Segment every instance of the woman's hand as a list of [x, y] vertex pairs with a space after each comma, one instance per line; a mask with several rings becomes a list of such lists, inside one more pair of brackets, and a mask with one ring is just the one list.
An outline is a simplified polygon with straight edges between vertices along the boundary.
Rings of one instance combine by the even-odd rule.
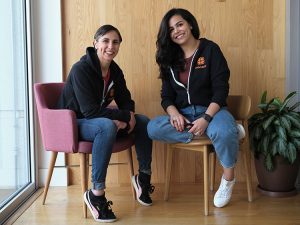
[[113, 121], [117, 127], [117, 130], [124, 129], [126, 128], [127, 124], [126, 122], [121, 121], [117, 120], [113, 120]]
[[185, 126], [186, 123], [190, 123], [189, 122], [184, 116], [179, 113], [175, 114], [171, 114], [170, 117], [170, 122], [172, 126], [176, 128], [176, 130], [182, 132], [184, 130]]
[[135, 115], [134, 117], [134, 112], [130, 112], [131, 118], [129, 122], [130, 129], [129, 127], [128, 133], [131, 133], [133, 130], [136, 124]]
[[176, 128], [176, 130], [182, 132], [184, 129], [185, 123], [189, 123], [189, 122], [184, 116], [180, 114], [176, 107], [172, 105], [168, 106], [167, 110], [166, 110], [170, 117], [170, 122], [172, 126]]
[[190, 132], [194, 134], [194, 135], [201, 136], [204, 134], [207, 128], [209, 123], [203, 118], [201, 117], [194, 121], [193, 122], [194, 125], [192, 126], [188, 132]]

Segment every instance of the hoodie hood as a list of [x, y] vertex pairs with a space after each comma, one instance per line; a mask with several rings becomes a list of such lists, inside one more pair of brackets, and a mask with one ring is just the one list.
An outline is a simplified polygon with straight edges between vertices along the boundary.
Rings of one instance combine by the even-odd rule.
[[101, 73], [101, 68], [99, 59], [98, 58], [97, 54], [94, 48], [92, 47], [88, 47], [86, 50], [86, 55], [85, 55], [80, 58], [80, 62], [83, 63], [87, 63], [94, 72], [99, 73], [99, 70]]
[[[80, 60], [80, 63], [84, 63], [88, 64], [93, 71], [98, 74], [100, 73], [101, 75], [101, 68], [99, 59], [96, 51], [94, 47], [88, 47], [86, 50], [86, 55], [82, 56]], [[110, 66], [110, 68], [115, 67], [119, 68], [115, 62], [116, 61], [112, 60]]]

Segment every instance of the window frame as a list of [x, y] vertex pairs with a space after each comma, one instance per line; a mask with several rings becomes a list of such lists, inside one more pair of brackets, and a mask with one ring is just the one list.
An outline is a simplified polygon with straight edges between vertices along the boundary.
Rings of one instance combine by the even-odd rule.
[[37, 157], [35, 149], [35, 129], [36, 131], [34, 120], [33, 86], [33, 82], [32, 45], [32, 38], [31, 7], [31, 0], [23, 0], [24, 16], [24, 22], [25, 32], [24, 36], [25, 40], [25, 63], [27, 67], [25, 70], [26, 77], [25, 78], [25, 98], [28, 100], [25, 106], [27, 109], [25, 114], [26, 116], [26, 128], [28, 131], [26, 138], [28, 139], [27, 144], [29, 164], [29, 183], [24, 187], [13, 194], [13, 196], [7, 199], [5, 204], [0, 211], [0, 221], [4, 221], [8, 219], [13, 213], [19, 209], [22, 204], [36, 192], [38, 188], [37, 183], [37, 170], [36, 161]]

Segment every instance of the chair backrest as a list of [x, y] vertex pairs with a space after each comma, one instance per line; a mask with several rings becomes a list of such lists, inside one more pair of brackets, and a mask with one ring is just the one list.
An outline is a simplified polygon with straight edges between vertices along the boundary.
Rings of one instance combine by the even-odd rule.
[[56, 105], [64, 86], [63, 82], [59, 83], [38, 83], [34, 84], [34, 90], [37, 109], [39, 122], [41, 131], [43, 144], [45, 149], [49, 151], [66, 152], [78, 152], [78, 131], [76, 117], [75, 113], [73, 111], [65, 109], [56, 109]]
[[229, 110], [236, 120], [247, 120], [250, 112], [251, 104], [251, 99], [249, 96], [245, 95], [229, 95], [227, 99], [228, 110]]
[[36, 103], [38, 107], [38, 109], [41, 108], [55, 109], [60, 95], [63, 89], [64, 85], [64, 83], [37, 83], [34, 85], [35, 91], [35, 95]]

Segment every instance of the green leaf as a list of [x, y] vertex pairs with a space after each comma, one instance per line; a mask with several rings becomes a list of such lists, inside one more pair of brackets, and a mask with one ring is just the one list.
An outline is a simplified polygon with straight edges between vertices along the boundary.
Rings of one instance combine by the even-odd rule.
[[275, 140], [276, 141], [272, 142], [270, 150], [270, 154], [273, 156], [277, 155], [278, 153], [277, 149], [278, 151], [278, 141], [277, 140], [279, 139]]
[[260, 104], [261, 103], [263, 104], [266, 103], [266, 101], [267, 91], [265, 90], [262, 95], [261, 98]]
[[272, 171], [273, 169], [273, 165], [272, 158], [270, 154], [267, 154], [265, 157], [265, 166], [268, 171]]
[[300, 138], [296, 138], [290, 137], [290, 142], [293, 143], [293, 144], [299, 152], [300, 150]]
[[287, 101], [287, 104], [297, 93], [298, 92], [294, 91], [290, 93], [289, 93], [284, 100], [284, 105]]
[[286, 141], [284, 139], [280, 138], [278, 138], [278, 143], [277, 148], [278, 148], [277, 150], [280, 155], [284, 157], [286, 157], [287, 153], [286, 154], [287, 146]]
[[294, 115], [290, 113], [285, 114], [283, 115], [286, 119], [290, 120], [290, 121], [292, 125], [292, 126], [296, 127], [300, 129], [300, 122], [297, 117], [297, 116]]
[[275, 106], [276, 110], [277, 109], [281, 108], [282, 104], [282, 103], [279, 98], [274, 98], [273, 102], [271, 104]]
[[265, 112], [266, 114], [269, 109], [270, 107], [270, 104], [271, 106], [275, 98], [272, 98], [267, 104], [265, 108], [264, 114]]
[[287, 141], [287, 136], [286, 132], [284, 128], [280, 126], [276, 126], [276, 131], [279, 138], [284, 140]]
[[248, 119], [249, 124], [249, 126], [248, 124], [250, 130], [254, 127], [258, 125], [260, 124], [258, 123], [261, 123], [266, 116], [266, 115], [262, 113], [258, 113], [253, 115]]
[[280, 121], [277, 117], [274, 121], [274, 125], [281, 126]]
[[270, 116], [265, 122], [264, 120], [262, 127], [263, 125], [264, 130], [266, 130], [276, 117], [277, 116], [274, 115]]
[[265, 154], [268, 154], [269, 150], [269, 141], [270, 137], [267, 135], [262, 137], [262, 141], [261, 141], [262, 143], [260, 147], [261, 147], [261, 151]]
[[292, 143], [288, 143], [288, 157], [287, 157], [290, 163], [293, 163], [295, 160], [297, 156], [297, 152], [296, 148]]
[[297, 112], [289, 111], [288, 114], [289, 114], [295, 118], [295, 119], [300, 120], [300, 114]]
[[291, 137], [298, 138], [300, 138], [300, 130], [291, 130], [288, 135]]
[[296, 103], [288, 109], [291, 111], [294, 111], [296, 108], [300, 106], [300, 102], [298, 102]]
[[253, 131], [254, 134], [254, 138], [258, 140], [259, 139], [261, 138], [263, 131], [262, 127], [260, 126], [256, 126]]
[[262, 111], [263, 113], [267, 113], [270, 107], [271, 108], [273, 108], [269, 106], [272, 106], [273, 103], [275, 98], [272, 98], [267, 104], [266, 101], [266, 91], [265, 91], [262, 96], [260, 104], [258, 104], [258, 106]]
[[289, 94], [288, 95], [284, 100], [282, 105], [279, 111], [281, 112], [283, 109], [287, 107], [287, 105], [296, 94], [295, 90], [294, 92], [292, 92]]
[[286, 128], [286, 130], [288, 133], [291, 129], [291, 124], [290, 120], [289, 120], [286, 118], [282, 116], [280, 117], [279, 118], [280, 124], [285, 130]]
[[259, 108], [264, 112], [262, 113], [266, 113], [267, 110], [265, 110], [267, 105], [269, 104], [264, 103], [262, 104], [258, 104], [258, 108]]

